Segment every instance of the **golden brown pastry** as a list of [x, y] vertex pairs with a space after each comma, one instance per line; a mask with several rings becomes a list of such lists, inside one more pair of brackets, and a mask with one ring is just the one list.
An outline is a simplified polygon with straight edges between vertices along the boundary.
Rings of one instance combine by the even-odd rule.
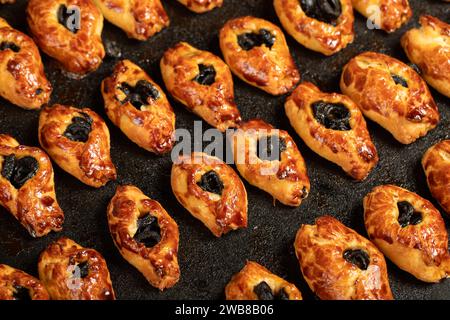
[[190, 10], [197, 13], [203, 13], [215, 9], [213, 8], [221, 7], [223, 3], [223, 0], [178, 0], [180, 3], [184, 5]]
[[48, 293], [43, 284], [38, 279], [18, 269], [0, 263], [0, 300], [49, 300], [50, 298]]
[[108, 219], [109, 227], [114, 243], [124, 258], [144, 275], [151, 285], [161, 290], [172, 287], [178, 282], [180, 275], [177, 254], [178, 254], [179, 232], [177, 224], [158, 202], [147, 197], [136, 186], [119, 186], [108, 207]]
[[291, 124], [302, 139], [313, 151], [328, 160], [338, 165], [353, 178], [357, 180], [365, 179], [378, 162], [377, 150], [372, 142], [361, 112], [355, 103], [349, 97], [335, 93], [323, 93], [312, 83], [307, 82], [299, 85], [285, 103], [285, 110]]
[[44, 69], [39, 51], [32, 39], [23, 33], [12, 28], [4, 19], [0, 18], [0, 96], [25, 109], [39, 109], [41, 106], [49, 101], [52, 90], [52, 86], [45, 76]]
[[82, 75], [95, 70], [100, 66], [105, 55], [105, 51], [102, 42], [101, 35], [103, 27], [103, 17], [100, 11], [91, 0], [30, 0], [27, 9], [27, 19], [30, 30], [36, 42], [43, 52], [57, 60], [61, 64], [63, 68], [72, 73]]
[[253, 119], [242, 124], [239, 128], [233, 135], [233, 152], [235, 165], [243, 178], [253, 185], [269, 193], [277, 200], [286, 205], [293, 206], [299, 206], [304, 199], [308, 196], [310, 188], [310, 184], [304, 160], [294, 141], [286, 131], [275, 129], [269, 124], [259, 119]]
[[331, 216], [324, 216], [317, 219], [315, 225], [302, 225], [297, 233], [294, 245], [303, 276], [311, 289], [320, 299], [327, 300], [393, 300], [389, 283], [385, 259], [381, 252], [369, 241]]
[[39, 276], [53, 300], [115, 300], [115, 294], [112, 285], [108, 268], [105, 260], [99, 252], [93, 249], [83, 247], [72, 240], [67, 238], [62, 238], [51, 243], [41, 254], [39, 258], [38, 265]]
[[221, 131], [225, 131], [228, 127], [236, 127], [241, 120], [240, 113], [234, 101], [234, 88], [232, 76], [228, 67], [221, 59], [210, 52], [199, 50], [184, 42], [180, 42], [174, 47], [167, 50], [160, 62], [162, 76], [168, 91], [189, 110], [198, 115], [208, 123]]
[[220, 45], [222, 53], [226, 62], [234, 74], [244, 81], [273, 95], [280, 95], [288, 92], [300, 81], [300, 74], [291, 55], [285, 38], [280, 28], [268, 21], [249, 16], [234, 19], [227, 22], [220, 31]]
[[20, 145], [13, 137], [0, 133], [0, 204], [8, 210], [27, 230], [32, 237], [40, 237], [45, 235], [52, 231], [61, 231], [64, 220], [64, 215], [56, 199], [54, 183], [54, 175], [52, 165], [49, 157], [39, 148]]
[[401, 39], [401, 43], [410, 61], [419, 66], [424, 78], [431, 86], [444, 95], [450, 98], [450, 25], [432, 16], [426, 15], [420, 17], [421, 28], [414, 28], [406, 32]]
[[302, 296], [299, 290], [292, 284], [272, 273], [269, 270], [257, 263], [252, 261], [248, 261], [244, 267], [239, 273], [235, 274], [225, 288], [226, 300], [302, 300]]
[[134, 38], [140, 40], [146, 40], [162, 30], [162, 29], [170, 25], [169, 18], [160, 1], [161, 0], [93, 0], [104, 16], [108, 21], [125, 31], [130, 38]]
[[14, 0], [0, 0], [0, 4], [4, 4], [13, 3], [16, 1]]
[[431, 282], [438, 282], [442, 279], [450, 276], [450, 255], [448, 251], [448, 236], [444, 222], [439, 212], [430, 202], [407, 190], [393, 185], [382, 185], [374, 188], [364, 199], [364, 216], [366, 229], [371, 240], [390, 260], [400, 268], [410, 273], [422, 281]]
[[398, 60], [383, 54], [372, 52], [365, 52], [351, 59], [344, 68], [341, 76], [340, 85], [342, 92], [353, 100], [359, 107], [365, 116], [374, 121], [387, 130], [400, 142], [404, 144], [410, 144], [436, 126], [439, 121], [439, 112], [426, 84], [418, 74], [410, 67]]
[[179, 157], [175, 162], [172, 168], [171, 177], [171, 184], [173, 192], [179, 202], [196, 218], [203, 222], [208, 229], [218, 238], [229, 231], [247, 227], [247, 195], [246, 190], [241, 180], [231, 167], [218, 158], [202, 153], [193, 153], [190, 155], [184, 155]]
[[328, 56], [336, 53], [346, 47], [348, 44], [353, 42], [354, 36], [354, 31], [353, 27], [354, 17], [352, 7], [351, 0], [329, 0], [325, 1], [319, 0], [274, 0], [274, 7], [282, 25], [287, 32], [301, 44], [309, 49], [320, 52]]
[[117, 175], [115, 167], [111, 160], [110, 151], [110, 137], [108, 128], [102, 118], [96, 113], [90, 109], [86, 108], [81, 109], [57, 104], [52, 107], [47, 106], [41, 111], [39, 122], [39, 140], [41, 145], [57, 164], [66, 171], [87, 185], [97, 188], [103, 186], [111, 180], [115, 180]]
[[173, 147], [175, 136], [175, 114], [166, 96], [160, 87], [138, 66], [128, 60], [123, 60], [118, 63], [115, 68], [112, 75], [103, 81], [101, 89], [105, 105], [106, 112], [111, 121], [122, 130], [129, 139], [141, 147], [156, 154], [161, 154], [169, 152]]

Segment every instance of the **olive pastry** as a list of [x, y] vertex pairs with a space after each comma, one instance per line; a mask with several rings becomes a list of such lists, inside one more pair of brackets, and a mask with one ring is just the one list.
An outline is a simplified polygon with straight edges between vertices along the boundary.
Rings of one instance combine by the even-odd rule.
[[185, 6], [190, 10], [197, 13], [203, 13], [215, 9], [213, 8], [221, 7], [223, 3], [223, 0], [178, 0], [178, 2], [179, 2]]
[[347, 227], [331, 216], [324, 216], [317, 219], [315, 225], [302, 225], [297, 233], [294, 246], [303, 276], [311, 289], [320, 299], [327, 300], [393, 300], [388, 278], [386, 263], [383, 255], [371, 242], [353, 230]]
[[52, 242], [40, 255], [38, 262], [38, 268], [39, 276], [53, 300], [115, 300], [115, 295], [110, 278], [110, 274], [105, 260], [99, 252], [90, 248], [85, 248], [68, 238], [61, 238], [56, 241]]
[[0, 264], [0, 300], [49, 300], [50, 296], [41, 281], [30, 275], [22, 271], [9, 266], [8, 265]]
[[36, 42], [43, 52], [55, 59], [61, 64], [63, 68], [69, 72], [80, 76], [96, 70], [100, 65], [105, 55], [105, 51], [102, 42], [101, 35], [103, 27], [103, 17], [100, 11], [91, 0], [30, 0], [27, 9], [27, 19], [30, 30]]
[[431, 86], [444, 95], [450, 98], [450, 25], [432, 16], [426, 15], [420, 17], [421, 28], [414, 28], [406, 32], [401, 39], [401, 43], [410, 61], [419, 66], [422, 76]]
[[320, 52], [325, 55], [330, 56], [345, 48], [348, 44], [353, 42], [354, 36], [354, 31], [353, 26], [354, 18], [351, 0], [274, 0], [274, 7], [282, 25], [287, 32], [297, 41], [308, 49]]
[[14, 104], [25, 109], [39, 109], [41, 106], [49, 101], [52, 90], [52, 86], [45, 76], [44, 68], [39, 51], [32, 39], [23, 33], [12, 28], [4, 19], [0, 18], [0, 96], [10, 101]]
[[161, 290], [172, 287], [178, 282], [180, 275], [177, 254], [178, 254], [179, 232], [177, 224], [158, 202], [147, 197], [136, 186], [119, 186], [108, 207], [108, 218], [109, 228], [114, 242], [123, 257], [132, 265], [142, 273], [151, 285]]
[[161, 72], [167, 89], [173, 96], [190, 110], [202, 118], [208, 123], [221, 131], [225, 131], [229, 127], [236, 127], [241, 120], [240, 113], [234, 101], [234, 89], [232, 76], [228, 67], [220, 58], [209, 52], [196, 49], [187, 43], [181, 42], [174, 47], [167, 50], [161, 60]]
[[450, 255], [448, 251], [448, 236], [444, 222], [438, 210], [428, 201], [414, 193], [394, 185], [382, 185], [374, 188], [364, 199], [364, 216], [367, 233], [374, 244], [395, 264], [400, 268], [410, 273], [420, 280], [427, 282], [438, 282], [442, 279], [450, 276]]
[[280, 28], [268, 21], [250, 16], [245, 16], [228, 21], [220, 31], [220, 47], [226, 62], [234, 74], [244, 81], [273, 95], [280, 95], [288, 92], [300, 81], [300, 74], [289, 51], [285, 37]]
[[226, 300], [302, 300], [302, 296], [299, 290], [292, 284], [280, 277], [270, 272], [269, 270], [257, 263], [249, 260], [244, 267], [239, 273], [235, 274], [225, 288]]
[[8, 210], [27, 230], [32, 237], [40, 237], [45, 235], [52, 231], [61, 231], [64, 220], [64, 214], [57, 202], [55, 193], [53, 168], [50, 159], [45, 152], [38, 148], [21, 145], [12, 137], [4, 134], [0, 134], [0, 204]]
[[398, 141], [404, 144], [410, 144], [436, 126], [440, 118], [438, 109], [425, 82], [411, 67], [396, 59], [383, 54], [372, 52], [365, 52], [350, 60], [344, 68], [341, 76], [340, 85], [342, 92], [353, 100], [359, 107], [365, 116], [374, 121], [391, 133]]
[[241, 180], [231, 167], [218, 158], [202, 153], [191, 153], [193, 154], [180, 156], [175, 162], [172, 168], [171, 177], [171, 184], [173, 192], [179, 202], [196, 218], [203, 222], [208, 229], [217, 237], [230, 231], [247, 227], [247, 195], [246, 190]]
[[156, 34], [169, 25], [170, 21], [168, 16], [159, 0], [93, 0], [104, 16], [108, 21], [125, 31], [129, 37], [144, 41]]
[[112, 162], [110, 154], [110, 137], [108, 128], [102, 118], [96, 113], [90, 109], [86, 108], [81, 109], [57, 104], [52, 107], [47, 106], [42, 110], [39, 120], [39, 140], [41, 145], [56, 163], [63, 169], [87, 185], [98, 188], [104, 185], [111, 180], [115, 180], [117, 175], [115, 166]]
[[233, 134], [233, 152], [235, 165], [242, 176], [251, 184], [269, 193], [277, 200], [286, 205], [293, 206], [299, 206], [304, 199], [308, 196], [310, 188], [310, 184], [305, 163], [301, 154], [294, 141], [286, 131], [276, 129], [269, 124], [259, 119], [253, 119], [242, 124]]

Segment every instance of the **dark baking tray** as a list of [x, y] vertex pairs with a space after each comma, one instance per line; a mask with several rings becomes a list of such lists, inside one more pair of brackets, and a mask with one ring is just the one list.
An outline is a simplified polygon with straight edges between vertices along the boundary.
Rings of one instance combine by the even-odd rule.
[[[274, 206], [270, 196], [246, 183], [249, 201], [249, 225], [247, 229], [233, 232], [217, 240], [203, 225], [180, 206], [171, 192], [170, 181], [171, 160], [169, 155], [162, 157], [156, 156], [134, 145], [107, 119], [100, 91], [101, 80], [110, 74], [117, 59], [107, 58], [99, 69], [82, 80], [71, 80], [61, 72], [55, 62], [43, 55], [47, 75], [55, 88], [51, 102], [91, 107], [107, 121], [111, 134], [112, 156], [118, 170], [118, 180], [99, 190], [88, 187], [54, 165], [57, 196], [66, 218], [63, 232], [34, 240], [6, 210], [0, 208], [0, 263], [5, 263], [36, 275], [38, 255], [50, 242], [62, 236], [70, 237], [82, 245], [95, 248], [102, 253], [107, 260], [118, 299], [224, 299], [224, 288], [232, 275], [240, 270], [247, 259], [256, 261], [298, 286], [307, 300], [316, 298], [303, 280], [293, 248], [293, 241], [297, 230], [303, 223], [312, 223], [321, 215], [329, 214], [366, 236], [363, 221], [362, 198], [376, 185], [391, 183], [404, 187], [419, 194], [437, 204], [430, 195], [419, 160], [427, 148], [439, 141], [449, 137], [450, 104], [448, 99], [432, 90], [441, 114], [439, 126], [425, 137], [410, 145], [401, 145], [387, 132], [369, 120], [369, 129], [380, 156], [379, 164], [364, 182], [354, 182], [335, 165], [314, 154], [298, 137], [290, 126], [283, 109], [285, 96], [273, 97], [235, 78], [236, 100], [244, 119], [261, 118], [280, 128], [288, 130], [297, 143], [306, 161], [312, 188], [310, 195], [299, 208], [286, 207], [278, 203]], [[143, 276], [122, 258], [112, 242], [107, 226], [106, 207], [118, 184], [133, 183], [149, 196], [159, 201], [178, 223], [180, 230], [179, 260], [181, 267], [181, 279], [176, 286], [161, 293], [147, 283]], [[200, 15], [192, 13], [174, 0], [166, 0], [164, 5], [171, 19], [171, 26], [146, 42], [131, 40], [119, 29], [106, 22], [103, 34], [104, 41], [115, 43], [120, 47], [123, 58], [131, 59], [145, 69], [162, 86], [159, 61], [164, 51], [181, 40], [221, 56], [218, 41], [218, 31], [227, 20], [244, 15], [251, 15], [267, 19], [279, 25], [271, 0], [225, 0], [222, 8]], [[450, 22], [450, 5], [440, 1], [410, 0], [414, 15], [408, 24], [392, 34], [366, 29], [366, 19], [357, 14], [355, 20], [356, 40], [340, 53], [328, 58], [306, 49], [289, 37], [288, 44], [301, 72], [303, 80], [311, 81], [326, 91], [339, 91], [338, 82], [342, 67], [351, 58], [361, 52], [368, 50], [386, 53], [407, 62], [398, 40], [403, 32], [417, 24], [419, 15], [428, 13]], [[396, 299], [450, 299], [450, 280], [437, 284], [425, 284], [388, 262], [388, 268], [392, 290]], [[37, 132], [38, 112], [25, 111], [2, 100], [0, 110], [0, 132], [12, 134], [23, 144], [38, 146]], [[18, 0], [16, 4], [0, 6], [0, 15], [16, 28], [28, 32], [25, 17], [26, 1]], [[193, 131], [193, 121], [199, 119], [184, 109], [178, 102], [171, 101], [177, 116], [176, 127]]]

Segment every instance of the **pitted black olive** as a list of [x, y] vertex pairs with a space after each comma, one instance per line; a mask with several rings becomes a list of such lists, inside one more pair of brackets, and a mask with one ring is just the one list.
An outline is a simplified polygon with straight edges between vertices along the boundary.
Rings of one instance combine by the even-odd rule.
[[422, 72], [417, 64], [412, 63], [408, 63], [408, 66], [412, 68], [414, 71], [420, 75], [422, 75]]
[[261, 137], [257, 142], [257, 148], [256, 153], [258, 157], [262, 160], [273, 161], [277, 160], [281, 160], [281, 153], [285, 151], [287, 147], [285, 139], [274, 135], [275, 136], [269, 136]]
[[[76, 28], [75, 21], [76, 17], [74, 16], [75, 12], [72, 12], [72, 9], [69, 13], [69, 10], [66, 5], [62, 4], [61, 4], [58, 9], [57, 16], [58, 22], [71, 32], [76, 34], [78, 31], [77, 26]], [[72, 21], [69, 22], [70, 17]], [[75, 25], [70, 25], [72, 23]]]
[[202, 175], [201, 180], [196, 184], [199, 186], [204, 190], [208, 192], [214, 193], [222, 196], [222, 192], [224, 188], [223, 182], [215, 171], [211, 170]]
[[24, 184], [36, 174], [39, 168], [39, 163], [35, 158], [28, 156], [18, 159], [14, 155], [10, 155], [4, 157], [2, 168], [2, 176], [10, 182], [16, 189], [20, 189]]
[[89, 265], [87, 261], [86, 261], [78, 264], [77, 267], [79, 268], [80, 274], [80, 278], [84, 278], [88, 276], [89, 272]]
[[276, 294], [275, 299], [278, 300], [289, 300], [289, 297], [284, 288], [283, 288]]
[[407, 88], [408, 88], [408, 84], [406, 80], [402, 77], [398, 75], [394, 74], [391, 74], [391, 76], [393, 80], [397, 85], [399, 84], [404, 87]]
[[312, 104], [313, 113], [316, 120], [328, 129], [343, 131], [352, 130], [349, 122], [351, 115], [349, 110], [343, 104], [339, 103], [331, 103], [323, 101], [319, 101]]
[[305, 185], [302, 189], [301, 199], [303, 200], [304, 199], [308, 197], [309, 193], [307, 188], [306, 187]]
[[265, 29], [260, 29], [257, 33], [253, 32], [249, 33], [245, 33], [238, 36], [238, 44], [243, 50], [248, 51], [255, 47], [264, 45], [271, 49], [275, 41], [275, 36], [269, 31]]
[[274, 300], [274, 296], [270, 287], [264, 280], [257, 285], [255, 286], [253, 290], [256, 295], [257, 295], [259, 300]]
[[405, 201], [402, 201], [397, 203], [398, 211], [399, 211], [398, 220], [399, 223], [402, 228], [406, 227], [409, 225], [416, 225], [422, 222], [422, 215], [421, 213], [414, 210], [414, 208], [409, 202]]
[[29, 289], [19, 285], [14, 285], [13, 288], [14, 288], [13, 295], [14, 300], [31, 300], [30, 292]]
[[143, 244], [149, 248], [153, 247], [159, 243], [161, 239], [161, 231], [158, 222], [157, 218], [149, 214], [145, 215], [147, 216], [142, 217], [137, 220], [137, 230], [133, 238], [135, 240]]
[[320, 21], [331, 24], [335, 25], [337, 20], [342, 13], [342, 9], [341, 5], [340, 0], [300, 0], [300, 4], [302, 9], [307, 16]]
[[347, 249], [343, 254], [343, 258], [350, 263], [356, 265], [359, 269], [363, 270], [367, 270], [368, 267], [370, 263], [370, 258], [367, 252], [363, 250], [359, 249]]
[[72, 123], [68, 126], [63, 134], [65, 137], [73, 141], [83, 142], [83, 143], [87, 142], [90, 133], [92, 129], [92, 124], [93, 120], [88, 114], [84, 113], [79, 113], [83, 116], [79, 117], [72, 117]]
[[43, 89], [41, 88], [37, 88], [39, 89], [36, 89], [35, 93], [36, 95], [40, 95], [43, 91]]
[[157, 100], [160, 96], [159, 91], [149, 82], [145, 80], [139, 80], [134, 87], [130, 86], [127, 82], [122, 83], [119, 89], [125, 93], [126, 97], [121, 103], [124, 104], [130, 102], [135, 108], [140, 109], [144, 105], [148, 105], [148, 99]]
[[16, 53], [20, 51], [20, 47], [15, 44], [16, 43], [5, 41], [4, 41], [0, 43], [0, 51], [3, 51], [9, 49]]
[[194, 78], [194, 82], [195, 81], [202, 85], [207, 85], [207, 86], [211, 85], [215, 82], [216, 72], [214, 66], [210, 65], [207, 66], [202, 64], [198, 65], [199, 70], [199, 74]]

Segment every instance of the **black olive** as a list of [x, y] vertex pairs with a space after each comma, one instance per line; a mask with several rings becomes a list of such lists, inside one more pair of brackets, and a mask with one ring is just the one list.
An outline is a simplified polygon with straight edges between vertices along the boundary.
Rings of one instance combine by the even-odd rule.
[[407, 88], [408, 88], [408, 84], [406, 80], [402, 77], [398, 75], [394, 74], [391, 74], [391, 76], [393, 80], [397, 85], [399, 84], [404, 87]]
[[265, 29], [260, 29], [257, 33], [255, 32], [245, 33], [238, 36], [238, 44], [243, 50], [248, 51], [255, 47], [264, 45], [271, 48], [275, 42], [275, 36], [271, 34], [271, 32]]
[[368, 254], [366, 251], [359, 249], [347, 249], [343, 254], [343, 258], [347, 261], [355, 265], [360, 269], [363, 270], [367, 270], [368, 267], [370, 263], [370, 259]]
[[420, 75], [422, 75], [422, 72], [417, 64], [412, 63], [408, 63], [408, 66], [412, 68], [414, 71]]
[[148, 99], [157, 100], [160, 96], [159, 91], [149, 82], [145, 80], [139, 80], [134, 87], [130, 86], [127, 82], [122, 83], [119, 89], [125, 93], [126, 97], [121, 103], [124, 104], [130, 102], [135, 108], [140, 109], [144, 105], [148, 105]]
[[72, 117], [72, 123], [68, 126], [63, 134], [65, 137], [73, 141], [83, 142], [83, 143], [87, 142], [90, 133], [92, 129], [92, 124], [93, 120], [88, 114], [84, 113], [80, 113], [81, 117]]
[[274, 296], [270, 287], [264, 280], [254, 287], [253, 292], [257, 295], [259, 300], [274, 300]]
[[215, 82], [216, 72], [214, 66], [210, 65], [207, 66], [202, 64], [198, 65], [199, 70], [199, 74], [194, 78], [194, 82], [195, 81], [202, 85], [207, 85], [207, 86], [211, 85]]
[[89, 272], [89, 265], [87, 261], [86, 261], [78, 264], [77, 267], [79, 268], [80, 272], [80, 278], [84, 278], [88, 276]]
[[43, 89], [42, 88], [38, 88], [35, 92], [36, 95], [40, 95], [43, 91]]
[[202, 175], [201, 180], [196, 184], [199, 186], [204, 190], [208, 192], [214, 193], [220, 195], [222, 195], [222, 190], [223, 192], [224, 187], [223, 183], [218, 175], [215, 171], [211, 170]]
[[16, 189], [20, 189], [24, 184], [36, 174], [39, 168], [39, 163], [35, 158], [28, 156], [18, 159], [14, 155], [10, 155], [4, 157], [2, 168], [2, 176], [10, 182]]
[[258, 157], [262, 160], [273, 161], [281, 159], [281, 153], [285, 151], [287, 147], [285, 139], [277, 136], [266, 136], [260, 138], [257, 142], [257, 148], [256, 153]]
[[331, 24], [335, 25], [337, 20], [342, 12], [342, 8], [340, 0], [300, 0], [300, 5], [302, 9], [307, 16], [320, 21]]
[[15, 285], [13, 286], [14, 290], [13, 295], [14, 300], [31, 300], [30, 292], [29, 289], [19, 285]]
[[304, 199], [308, 197], [309, 193], [307, 188], [306, 187], [305, 185], [302, 189], [301, 199]]
[[414, 210], [414, 208], [409, 202], [405, 201], [402, 201], [397, 203], [398, 211], [399, 211], [398, 220], [399, 223], [402, 228], [406, 227], [409, 225], [416, 225], [422, 222], [422, 215], [421, 213]]
[[21, 48], [14, 43], [12, 42], [4, 41], [0, 43], [0, 51], [3, 51], [9, 49], [16, 53], [20, 51]]
[[278, 300], [290, 300], [289, 297], [284, 288], [283, 288], [275, 295], [275, 299]]
[[[65, 4], [61, 4], [58, 9], [57, 16], [59, 24], [63, 25], [66, 29], [75, 34], [79, 31], [78, 30], [75, 26], [69, 26], [69, 22], [67, 21], [75, 14], [72, 12], [69, 13], [69, 11]], [[72, 17], [75, 18], [77, 17]]]
[[137, 220], [137, 230], [133, 238], [136, 241], [144, 244], [145, 246], [150, 248], [153, 247], [160, 242], [161, 238], [161, 233], [157, 218], [149, 214], [145, 215], [147, 216], [142, 217]]
[[319, 101], [312, 104], [313, 113], [316, 120], [328, 129], [343, 131], [352, 130], [349, 122], [351, 115], [349, 110], [343, 104], [339, 103], [332, 103], [321, 101]]

